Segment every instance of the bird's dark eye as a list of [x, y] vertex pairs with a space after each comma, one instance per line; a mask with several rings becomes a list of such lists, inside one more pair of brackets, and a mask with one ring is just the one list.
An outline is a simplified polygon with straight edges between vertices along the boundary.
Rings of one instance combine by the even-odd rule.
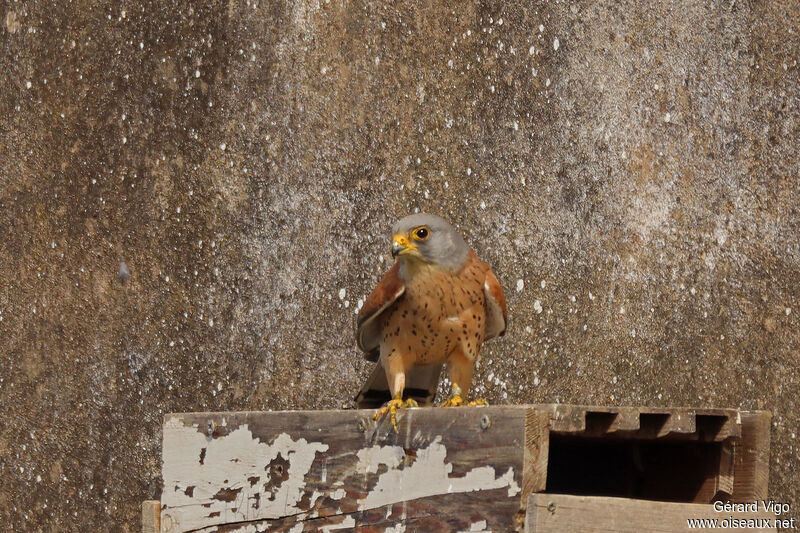
[[416, 239], [422, 241], [427, 239], [429, 235], [429, 231], [426, 227], [423, 227], [419, 228], [414, 231], [414, 235]]

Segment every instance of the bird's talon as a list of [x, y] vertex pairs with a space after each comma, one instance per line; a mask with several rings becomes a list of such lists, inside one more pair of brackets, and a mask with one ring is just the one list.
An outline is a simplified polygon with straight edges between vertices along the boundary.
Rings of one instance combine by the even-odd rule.
[[457, 394], [452, 396], [443, 402], [440, 406], [443, 407], [475, 406], [489, 406], [488, 402], [484, 399], [477, 399], [466, 403], [460, 395]]
[[441, 407], [454, 407], [461, 406], [464, 404], [463, 400], [460, 395], [456, 394], [444, 401], [441, 405]]
[[388, 413], [390, 418], [390, 421], [396, 433], [399, 433], [396, 418], [396, 413], [399, 408], [404, 408], [419, 407], [416, 401], [410, 398], [404, 401], [398, 398], [389, 401], [376, 412], [373, 416], [373, 420], [377, 422], [381, 419]]

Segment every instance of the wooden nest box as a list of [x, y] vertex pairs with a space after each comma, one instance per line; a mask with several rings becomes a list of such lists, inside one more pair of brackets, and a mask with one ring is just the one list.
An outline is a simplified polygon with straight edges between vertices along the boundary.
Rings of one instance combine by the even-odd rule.
[[373, 410], [200, 413], [166, 415], [163, 430], [163, 490], [160, 502], [146, 502], [142, 511], [145, 532], [308, 532], [312, 531], [417, 532], [685, 531], [688, 518], [775, 518], [775, 514], [717, 512], [710, 504], [715, 501], [752, 502], [767, 497], [770, 413], [721, 409], [600, 407], [548, 404], [537, 405], [409, 409], [398, 414], [398, 433], [386, 419], [377, 424], [372, 421]]

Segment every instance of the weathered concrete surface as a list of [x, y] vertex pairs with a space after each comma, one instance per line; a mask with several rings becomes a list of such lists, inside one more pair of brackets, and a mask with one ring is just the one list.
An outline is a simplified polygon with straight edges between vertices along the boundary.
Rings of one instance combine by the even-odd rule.
[[[0, 16], [0, 181], [0, 522], [16, 531], [138, 530], [138, 504], [159, 494], [160, 417], [167, 411], [344, 407], [369, 370], [353, 346], [353, 313], [390, 261], [387, 231], [393, 220], [418, 208], [450, 217], [495, 270], [506, 287], [512, 319], [508, 336], [487, 346], [477, 377], [478, 391], [494, 402], [560, 402], [765, 408], [774, 411], [771, 495], [799, 509], [800, 309], [800, 202], [798, 132], [800, 128], [800, 7], [797, 2], [607, 1], [603, 2], [357, 3], [241, 1], [237, 2], [4, 2]], [[130, 272], [126, 284], [117, 276], [122, 261]]]

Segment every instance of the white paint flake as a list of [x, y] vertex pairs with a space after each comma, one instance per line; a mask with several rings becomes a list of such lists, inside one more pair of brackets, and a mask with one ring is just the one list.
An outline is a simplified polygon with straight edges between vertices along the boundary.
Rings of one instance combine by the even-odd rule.
[[518, 292], [522, 292], [524, 289], [524, 280], [522, 279], [518, 279], [516, 283], [516, 291]]
[[469, 530], [462, 530], [457, 533], [491, 533], [491, 530], [488, 529], [488, 525], [485, 519], [471, 524]]
[[338, 292], [338, 296], [340, 300], [343, 300], [345, 298], [346, 294], [346, 289], [344, 288], [340, 288], [340, 289]]
[[380, 465], [385, 465], [390, 469], [396, 468], [401, 464], [404, 454], [403, 448], [399, 446], [376, 446], [359, 450], [357, 454], [358, 462], [356, 468], [357, 472], [376, 473]]
[[[162, 496], [162, 502], [167, 508], [163, 511], [185, 531], [209, 526], [207, 515], [219, 511], [227, 522], [261, 519], [274, 519], [301, 512], [298, 505], [304, 493], [305, 479], [317, 454], [328, 450], [329, 445], [319, 442], [310, 442], [302, 438], [295, 440], [286, 433], [281, 433], [271, 442], [265, 443], [254, 436], [246, 424], [228, 433], [224, 438], [212, 439], [194, 427], [187, 427], [175, 417], [164, 424], [163, 477], [166, 489]], [[268, 480], [269, 464], [279, 456], [287, 462], [284, 481], [270, 490], [265, 489], [263, 481]], [[236, 491], [235, 501], [224, 501], [214, 497], [223, 487]], [[260, 508], [254, 508], [247, 503], [259, 498]], [[254, 484], [247, 481], [251, 477], [260, 477], [262, 481]]]
[[[359, 465], [370, 457], [369, 463], [365, 463], [368, 472], [376, 472], [381, 460], [389, 469], [380, 475], [374, 487], [359, 504], [359, 510], [371, 509], [394, 503], [448, 493], [460, 493], [508, 487], [508, 496], [512, 497], [519, 493], [521, 489], [514, 479], [514, 473], [511, 467], [499, 477], [495, 477], [495, 470], [492, 466], [475, 467], [461, 477], [450, 477], [453, 467], [452, 463], [446, 463], [447, 448], [441, 443], [441, 438], [437, 437], [427, 448], [419, 449], [415, 463], [402, 469], [398, 468], [404, 454], [401, 447], [395, 446], [384, 447], [376, 446], [359, 452]], [[404, 491], [397, 491], [398, 487], [403, 487]]]
[[538, 300], [535, 300], [533, 305], [534, 311], [538, 314], [540, 314], [542, 311], [543, 309], [540, 300], [536, 299]]
[[[263, 533], [264, 530], [255, 525], [251, 525], [247, 525], [238, 527], [235, 531], [238, 533]], [[302, 523], [300, 531], [294, 528], [289, 532], [292, 533], [302, 531]], [[218, 528], [214, 528], [215, 531]]]
[[553, 47], [555, 52], [556, 51], [559, 49], [560, 43], [558, 38], [555, 38], [553, 42]]

